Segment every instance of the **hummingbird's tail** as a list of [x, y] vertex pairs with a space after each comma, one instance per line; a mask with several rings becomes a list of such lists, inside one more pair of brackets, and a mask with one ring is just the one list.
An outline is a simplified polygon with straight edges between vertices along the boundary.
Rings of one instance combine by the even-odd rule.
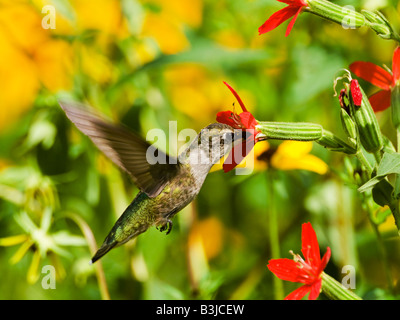
[[108, 252], [115, 247], [118, 243], [119, 242], [114, 242], [110, 244], [107, 244], [105, 241], [102, 246], [100, 248], [95, 254], [92, 258], [90, 263], [92, 264], [98, 260]]

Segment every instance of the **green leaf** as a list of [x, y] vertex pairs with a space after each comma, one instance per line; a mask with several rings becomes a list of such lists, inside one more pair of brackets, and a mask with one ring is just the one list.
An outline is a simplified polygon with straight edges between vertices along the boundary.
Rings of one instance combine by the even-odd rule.
[[373, 200], [379, 205], [383, 207], [386, 205], [389, 206], [395, 220], [396, 225], [399, 230], [399, 213], [398, 209], [397, 200], [393, 199], [392, 197], [393, 189], [394, 189], [392, 185], [386, 180], [382, 180], [382, 181], [375, 185], [372, 191]]
[[384, 180], [383, 180], [374, 186], [374, 187], [372, 191], [372, 195], [375, 202], [376, 203], [382, 207], [386, 205], [391, 206], [392, 202], [392, 198], [391, 195], [393, 191], [393, 187], [392, 186], [388, 181]]
[[378, 167], [376, 176], [371, 179], [363, 185], [357, 190], [360, 192], [364, 192], [369, 190], [385, 178], [388, 174], [400, 174], [400, 153], [385, 153]]

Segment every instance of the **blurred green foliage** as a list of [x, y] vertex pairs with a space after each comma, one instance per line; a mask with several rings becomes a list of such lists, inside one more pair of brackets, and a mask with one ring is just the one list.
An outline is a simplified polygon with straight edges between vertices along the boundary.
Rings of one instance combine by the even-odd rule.
[[[0, 110], [0, 238], [12, 241], [0, 247], [0, 299], [104, 299], [100, 291], [96, 266], [88, 265], [91, 256], [84, 228], [73, 216], [82, 218], [99, 245], [138, 190], [129, 179], [100, 154], [93, 144], [68, 121], [56, 101], [61, 98], [74, 99], [88, 104], [143, 135], [151, 128], [161, 128], [168, 132], [168, 120], [178, 120], [178, 131], [184, 128], [199, 129], [215, 121], [216, 112], [230, 108], [234, 100], [221, 81], [227, 81], [236, 87], [248, 107], [258, 120], [316, 122], [338, 135], [342, 135], [337, 98], [333, 97], [333, 80], [338, 71], [357, 59], [390, 65], [394, 44], [377, 37], [368, 29], [344, 30], [339, 26], [311, 15], [301, 14], [289, 38], [284, 37], [285, 28], [281, 27], [266, 35], [258, 36], [257, 29], [272, 13], [283, 7], [274, 0], [197, 0], [188, 2], [147, 0], [55, 1], [0, 1], [0, 43], [7, 45], [0, 56], [11, 60], [8, 66], [0, 66], [0, 72], [12, 72], [12, 78], [2, 77]], [[392, 220], [384, 215], [379, 226], [371, 222], [361, 198], [349, 181], [343, 155], [329, 152], [315, 144], [312, 153], [325, 161], [331, 169], [324, 175], [302, 170], [282, 171], [271, 167], [243, 177], [221, 171], [210, 173], [196, 201], [175, 217], [173, 231], [167, 236], [153, 228], [134, 241], [109, 253], [101, 261], [109, 294], [112, 299], [251, 299], [262, 300], [275, 298], [273, 275], [265, 267], [270, 258], [290, 257], [289, 250], [301, 252], [301, 223], [311, 221], [318, 236], [322, 253], [328, 245], [332, 250], [332, 257], [326, 272], [339, 280], [344, 276], [341, 272], [343, 265], [354, 265], [357, 271], [356, 293], [365, 298], [389, 299], [398, 297], [399, 257], [400, 242]], [[358, 8], [381, 9], [398, 28], [400, 7], [396, 1], [337, 1]], [[280, 256], [271, 256], [270, 229], [270, 210], [276, 210], [280, 250]], [[56, 7], [57, 28], [45, 30], [41, 26], [41, 9], [46, 3]], [[56, 289], [43, 289], [41, 269], [46, 265], [56, 266]], [[390, 138], [389, 115], [386, 111], [378, 115], [384, 132]], [[284, 282], [284, 290], [287, 294], [298, 285]], [[369, 94], [375, 88], [360, 81]], [[17, 23], [9, 22], [14, 17], [23, 18]]]

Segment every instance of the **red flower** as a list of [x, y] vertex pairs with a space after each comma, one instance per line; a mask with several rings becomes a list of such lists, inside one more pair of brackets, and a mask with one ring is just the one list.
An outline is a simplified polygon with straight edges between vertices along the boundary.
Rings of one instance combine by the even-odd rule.
[[394, 52], [392, 63], [392, 73], [370, 62], [356, 61], [350, 65], [350, 70], [359, 77], [382, 89], [376, 93], [369, 97], [370, 102], [373, 109], [376, 112], [382, 111], [391, 106], [391, 91], [400, 80], [400, 47], [397, 47]]
[[353, 79], [352, 78], [350, 85], [350, 89], [352, 96], [353, 101], [355, 106], [361, 106], [362, 102], [362, 94], [357, 80]]
[[259, 132], [255, 127], [258, 123], [250, 112], [248, 112], [244, 104], [239, 96], [235, 90], [228, 84], [225, 81], [224, 84], [226, 85], [236, 98], [241, 107], [243, 112], [237, 115], [234, 111], [222, 111], [217, 113], [217, 121], [221, 123], [227, 124], [236, 129], [240, 129], [246, 131], [250, 133], [246, 140], [242, 142], [241, 149], [241, 153], [235, 152], [235, 147], [233, 147], [230, 153], [224, 163], [223, 168], [224, 172], [228, 172], [237, 166], [247, 155], [251, 151], [255, 143], [259, 140], [255, 137]]
[[281, 2], [288, 4], [288, 6], [278, 11], [271, 16], [258, 30], [260, 35], [270, 31], [274, 29], [287, 20], [292, 17], [293, 17], [288, 26], [285, 36], [289, 35], [292, 29], [297, 18], [305, 6], [306, 8], [307, 4], [306, 0], [277, 0]]
[[328, 246], [326, 252], [322, 259], [320, 257], [320, 253], [319, 246], [315, 232], [310, 223], [304, 223], [302, 226], [302, 252], [305, 259], [304, 261], [300, 255], [294, 255], [294, 259], [272, 259], [267, 266], [269, 270], [282, 280], [302, 283], [303, 285], [288, 295], [284, 300], [300, 300], [309, 292], [308, 300], [316, 300], [320, 292], [322, 281], [321, 276], [330, 258], [331, 254], [330, 248]]

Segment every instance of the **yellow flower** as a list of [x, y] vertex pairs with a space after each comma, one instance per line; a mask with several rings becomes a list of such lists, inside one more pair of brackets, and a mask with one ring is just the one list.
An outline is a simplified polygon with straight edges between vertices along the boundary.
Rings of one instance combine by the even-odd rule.
[[202, 279], [209, 273], [208, 261], [217, 256], [221, 251], [223, 247], [224, 233], [224, 229], [222, 224], [215, 216], [201, 221], [196, 221], [193, 225], [188, 238], [188, 261], [189, 271], [192, 287], [197, 287]]
[[101, 51], [94, 47], [86, 45], [79, 43], [77, 43], [75, 47], [76, 48], [77, 56], [79, 56], [79, 66], [84, 74], [88, 76], [96, 83], [102, 84], [107, 82], [112, 79], [114, 74], [112, 62], [108, 58], [108, 57], [101, 53]]
[[239, 49], [244, 47], [245, 45], [245, 41], [241, 35], [239, 34], [234, 30], [225, 29], [217, 32], [213, 35], [213, 37], [216, 41], [218, 43], [228, 48], [233, 49]]
[[191, 232], [189, 236], [189, 247], [201, 241], [201, 245], [204, 251], [205, 256], [209, 260], [217, 256], [221, 252], [223, 245], [223, 227], [220, 221], [216, 217], [212, 217], [195, 223]]
[[71, 0], [70, 2], [75, 11], [77, 28], [81, 30], [98, 30], [103, 35], [118, 35], [125, 31], [123, 27], [123, 20], [122, 18], [120, 1], [116, 0]]
[[276, 151], [272, 156], [270, 162], [271, 166], [277, 169], [284, 170], [289, 170], [300, 169], [314, 172], [320, 174], [324, 174], [328, 171], [328, 167], [326, 163], [317, 157], [311, 154], [310, 153], [312, 149], [312, 142], [290, 141], [283, 141], [279, 146]]
[[[216, 118], [216, 113], [220, 110], [222, 106], [226, 105], [226, 101], [232, 101], [232, 95], [225, 87], [222, 82], [226, 79], [198, 64], [192, 63], [183, 63], [172, 66], [165, 71], [164, 76], [172, 105], [178, 110], [195, 120], [198, 125], [203, 126], [211, 122], [215, 122]], [[245, 91], [240, 91], [241, 96], [252, 104], [253, 99], [251, 94]], [[227, 110], [231, 106], [226, 106]]]
[[42, 17], [39, 11], [26, 1], [15, 1], [11, 2], [0, 2], [0, 60], [4, 63], [0, 63], [0, 77], [7, 80], [2, 82], [0, 93], [0, 131], [14, 121], [26, 110], [30, 107], [42, 85], [52, 92], [62, 89], [67, 89], [71, 84], [70, 78], [71, 52], [68, 44], [61, 40], [54, 39], [50, 29], [42, 29]]
[[174, 54], [183, 51], [189, 47], [189, 42], [184, 32], [184, 27], [189, 26], [195, 28], [201, 25], [202, 19], [202, 0], [196, 0], [187, 1], [175, 0], [166, 1], [156, 0], [142, 0], [143, 4], [150, 9], [147, 9], [142, 28], [141, 36], [145, 37], [149, 37], [155, 40], [158, 44], [160, 51], [165, 54]]
[[148, 13], [145, 18], [142, 35], [146, 37], [150, 37], [156, 40], [162, 53], [169, 54], [174, 54], [184, 50], [189, 47], [189, 43], [183, 31], [183, 27], [181, 24], [168, 19], [164, 14]]

